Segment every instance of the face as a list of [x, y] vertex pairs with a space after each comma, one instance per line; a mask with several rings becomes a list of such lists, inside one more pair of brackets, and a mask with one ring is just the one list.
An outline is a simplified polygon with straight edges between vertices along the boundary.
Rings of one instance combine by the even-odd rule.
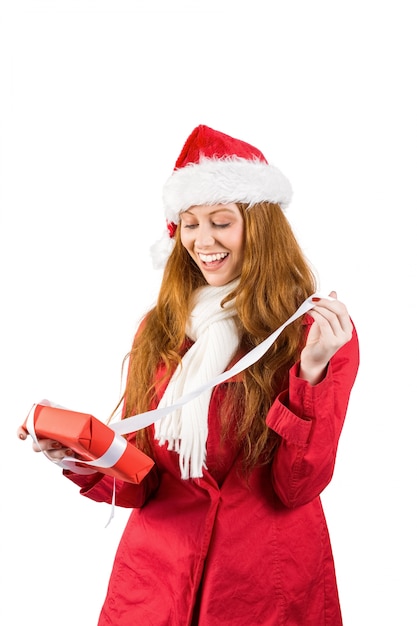
[[240, 276], [243, 262], [244, 234], [244, 224], [242, 216], [236, 204], [231, 203], [227, 204], [193, 206], [181, 214], [180, 228], [181, 242], [197, 265], [209, 285], [216, 286], [223, 286]]

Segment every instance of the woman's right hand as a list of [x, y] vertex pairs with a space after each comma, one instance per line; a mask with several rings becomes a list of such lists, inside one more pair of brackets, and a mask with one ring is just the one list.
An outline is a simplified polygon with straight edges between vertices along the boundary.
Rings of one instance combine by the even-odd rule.
[[[75, 457], [75, 452], [71, 449], [52, 439], [42, 439], [38, 441], [38, 445], [34, 442], [32, 443], [32, 447], [35, 452], [44, 452], [50, 460], [54, 462], [60, 462], [64, 457], [69, 456]], [[17, 432], [17, 436], [22, 440], [26, 440], [28, 435], [27, 431], [20, 425]]]

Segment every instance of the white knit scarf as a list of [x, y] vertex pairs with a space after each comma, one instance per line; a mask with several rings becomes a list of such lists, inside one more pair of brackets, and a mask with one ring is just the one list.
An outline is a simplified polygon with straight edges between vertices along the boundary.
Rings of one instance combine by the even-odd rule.
[[[236, 313], [233, 300], [221, 308], [221, 302], [238, 284], [239, 278], [232, 282], [220, 287], [206, 286], [197, 289], [194, 295], [193, 307], [186, 328], [187, 335], [195, 342], [183, 357], [182, 362], [176, 369], [158, 406], [160, 408], [172, 405], [182, 396], [199, 387], [224, 371], [236, 352], [239, 344], [239, 336], [235, 320]], [[161, 446], [168, 442], [168, 449], [178, 451], [181, 475], [183, 479], [201, 477], [206, 458], [206, 445], [208, 433], [208, 411], [212, 390], [208, 390], [187, 404], [155, 423], [155, 438]]]

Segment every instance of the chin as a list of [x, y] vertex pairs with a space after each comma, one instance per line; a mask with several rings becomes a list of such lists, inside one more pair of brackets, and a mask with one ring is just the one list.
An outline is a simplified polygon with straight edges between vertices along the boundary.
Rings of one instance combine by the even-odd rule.
[[205, 275], [203, 274], [206, 281], [208, 285], [221, 287], [226, 285], [236, 279], [238, 276], [229, 277], [229, 276], [225, 277], [209, 275]]

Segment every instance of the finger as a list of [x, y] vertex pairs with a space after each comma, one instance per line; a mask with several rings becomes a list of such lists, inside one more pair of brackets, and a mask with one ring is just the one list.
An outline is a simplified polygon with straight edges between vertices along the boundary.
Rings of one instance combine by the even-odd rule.
[[311, 315], [319, 324], [322, 332], [326, 332], [326, 324], [321, 323], [325, 320], [328, 326], [328, 328], [335, 336], [346, 335], [347, 337], [351, 335], [353, 327], [349, 316], [343, 304], [342, 307], [336, 307], [336, 311], [334, 306], [318, 306], [313, 309], [315, 315]]
[[32, 446], [35, 451], [49, 452], [60, 450], [64, 447], [60, 442], [50, 439], [40, 439], [36, 442], [33, 442]]
[[335, 312], [338, 316], [343, 317], [350, 319], [347, 309], [346, 305], [338, 300], [336, 291], [332, 290], [329, 294], [330, 301], [325, 298], [323, 298], [318, 301], [317, 306], [323, 306]]
[[56, 463], [60, 461], [61, 459], [61, 455], [53, 451], [45, 451], [44, 453], [47, 458], [51, 461]]
[[[353, 325], [350, 316], [346, 307], [343, 303], [335, 299], [333, 302], [334, 306], [328, 308], [334, 311], [336, 315], [342, 331], [349, 339], [352, 335], [353, 329]], [[335, 294], [331, 296], [336, 298], [336, 292], [332, 291], [331, 294]]]
[[45, 455], [52, 461], [54, 462], [58, 462], [62, 461], [65, 457], [73, 455], [72, 451], [68, 451], [71, 453], [67, 455], [67, 450], [62, 449], [57, 451], [51, 450], [45, 451]]
[[332, 324], [330, 314], [326, 315], [324, 311], [313, 309], [310, 313], [316, 324], [319, 330], [319, 334], [317, 335], [316, 342], [320, 341], [324, 339], [328, 342], [328, 341], [332, 342], [334, 337], [337, 333], [334, 327], [334, 321]]
[[42, 450], [49, 459], [55, 462], [58, 462], [62, 460], [66, 457], [75, 457], [75, 453], [72, 449], [64, 447], [59, 444], [62, 447], [58, 448], [47, 448]]
[[[334, 313], [337, 317], [344, 332], [348, 333], [352, 331], [352, 326], [349, 314], [345, 305], [341, 302], [336, 299], [330, 300], [325, 299], [327, 298], [320, 298], [316, 304], [315, 309], [321, 313], [330, 320], [329, 314], [328, 316], [326, 312], [327, 311]], [[329, 294], [332, 298], [337, 295], [335, 291], [333, 291]]]
[[17, 436], [22, 440], [26, 440], [28, 434], [26, 430], [21, 426], [17, 429]]

